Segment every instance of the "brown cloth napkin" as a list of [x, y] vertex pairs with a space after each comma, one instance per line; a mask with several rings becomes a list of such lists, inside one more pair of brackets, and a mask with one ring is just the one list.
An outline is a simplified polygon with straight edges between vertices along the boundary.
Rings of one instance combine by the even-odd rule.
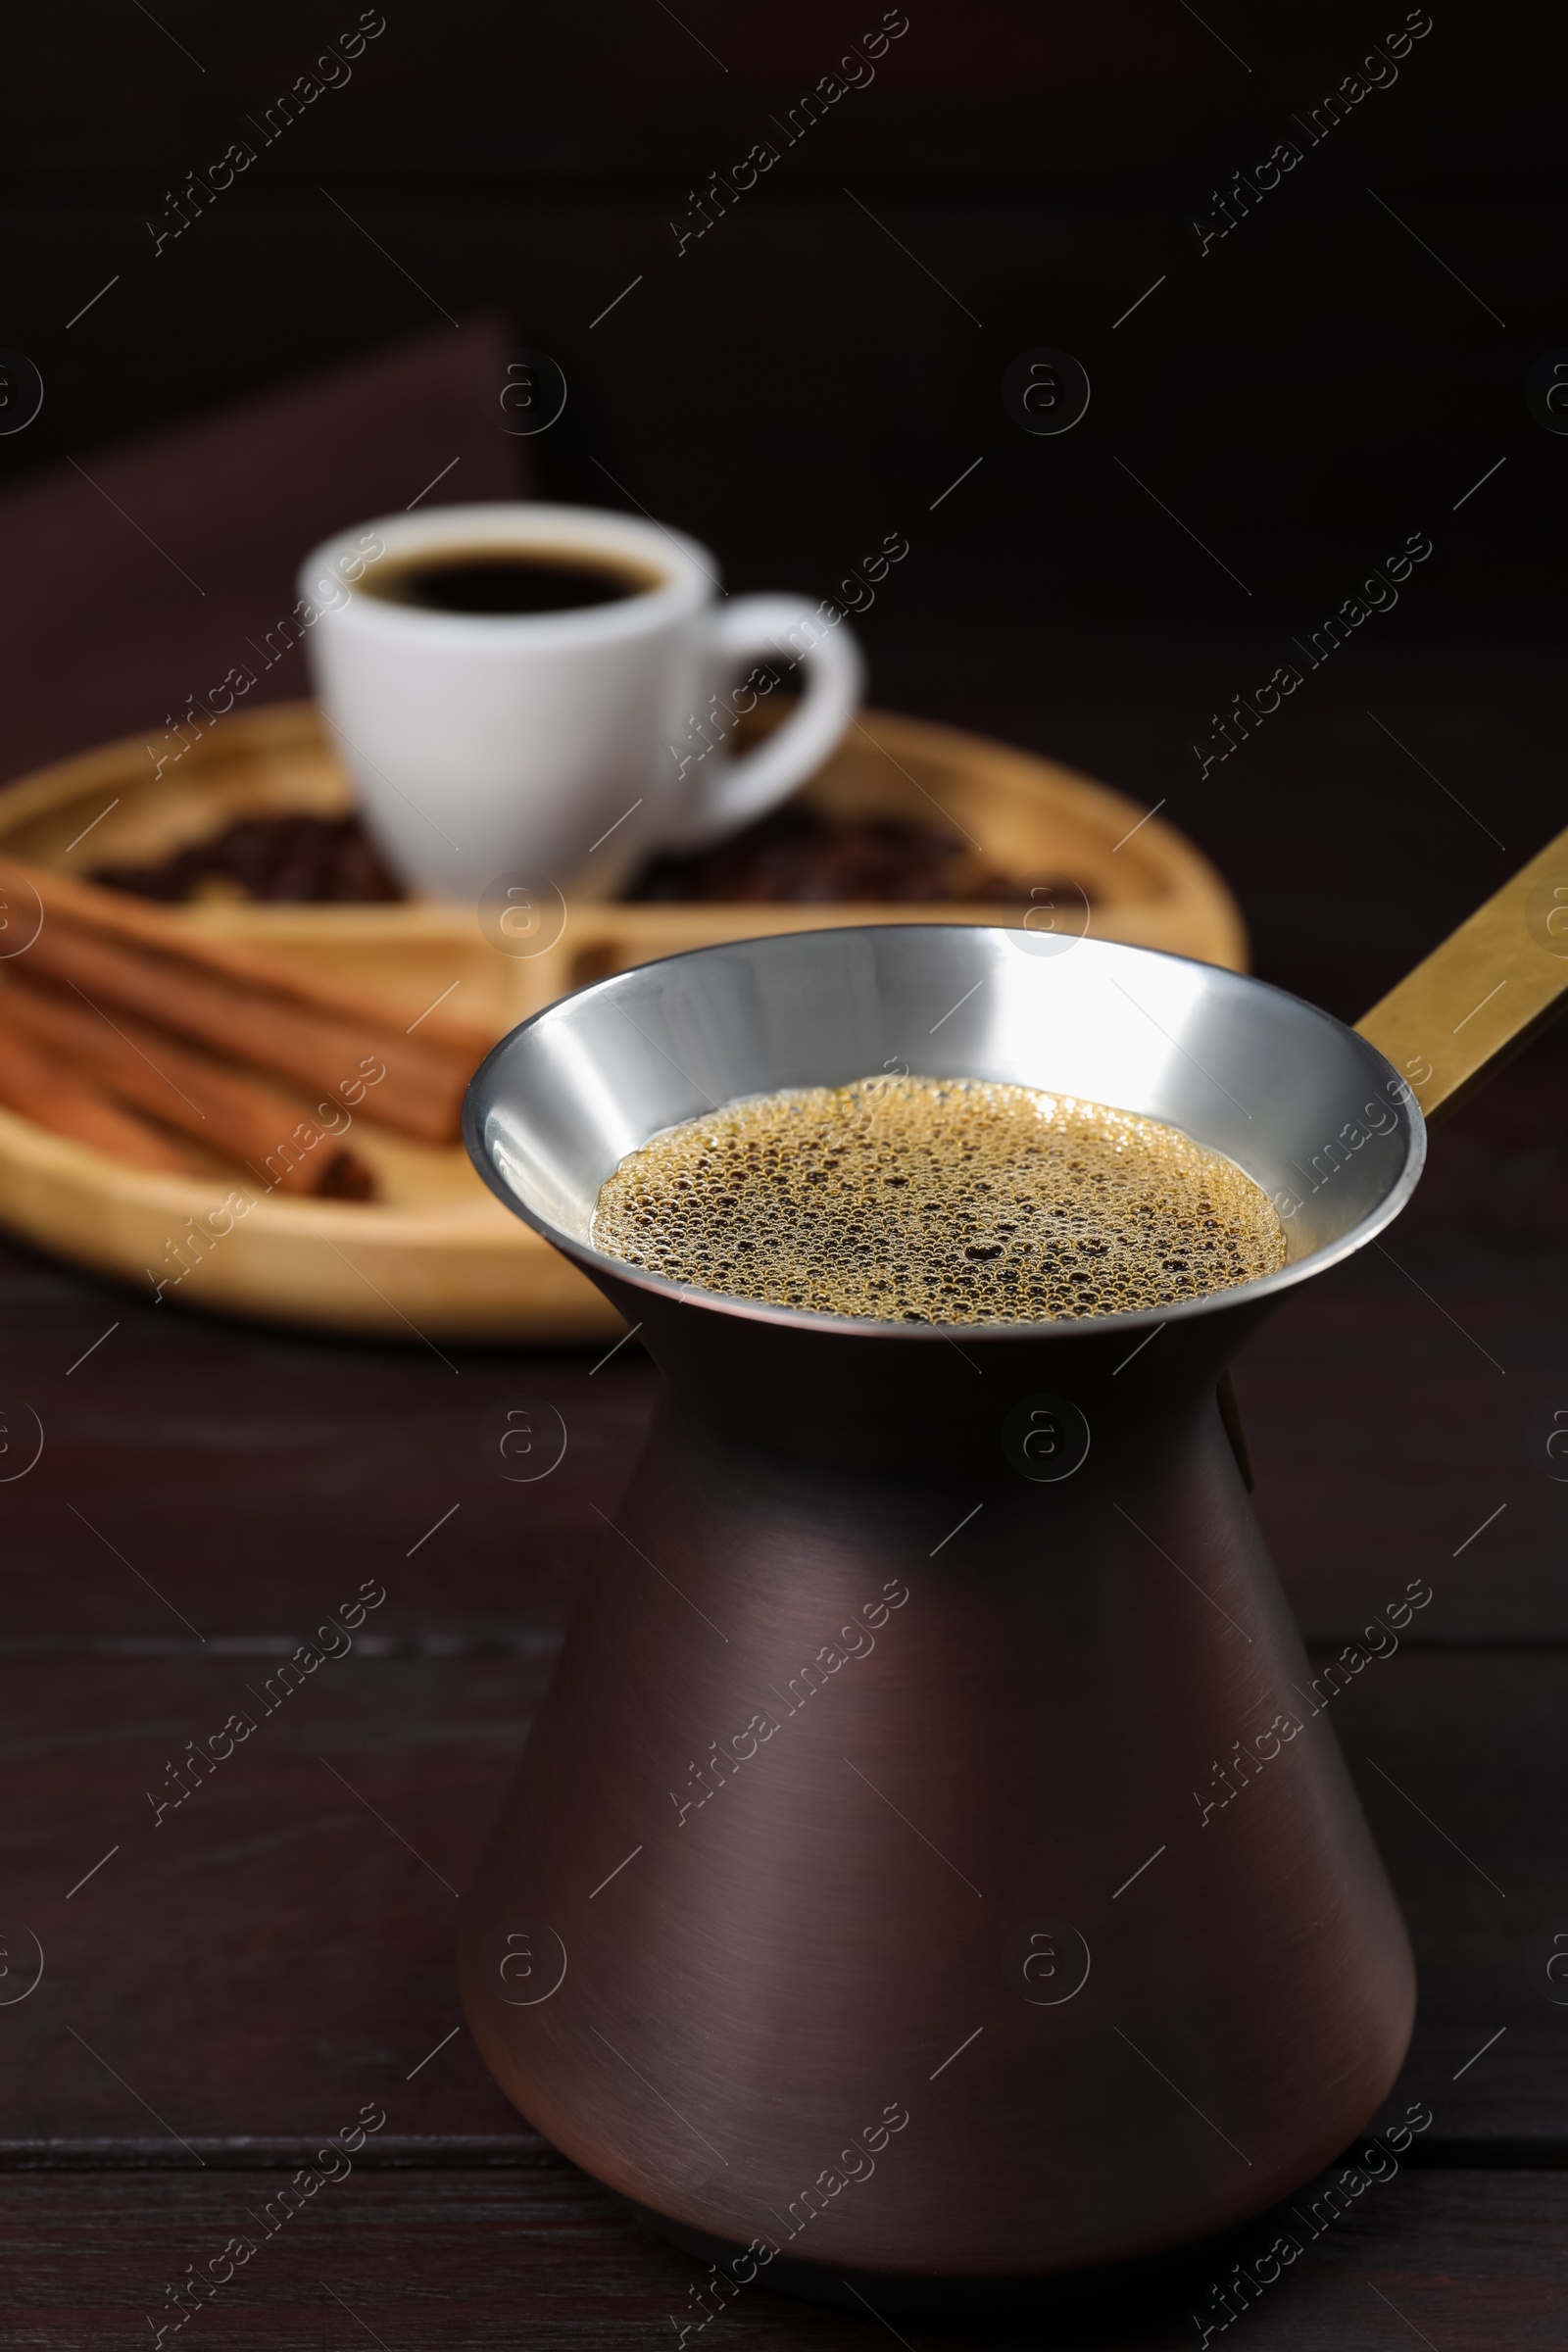
[[318, 541], [340, 528], [390, 511], [529, 495], [526, 448], [494, 423], [506, 338], [499, 320], [483, 319], [454, 331], [445, 329], [126, 446], [84, 453], [0, 501], [0, 778], [139, 729], [162, 742], [165, 724], [242, 662], [257, 676], [243, 707], [310, 692], [300, 644], [265, 669], [254, 649], [294, 606], [297, 565]]

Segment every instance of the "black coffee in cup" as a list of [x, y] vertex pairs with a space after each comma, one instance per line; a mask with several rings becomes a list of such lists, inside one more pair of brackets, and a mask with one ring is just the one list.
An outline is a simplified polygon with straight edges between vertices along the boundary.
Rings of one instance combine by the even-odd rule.
[[639, 595], [660, 584], [658, 575], [618, 559], [594, 556], [579, 550], [482, 545], [429, 550], [373, 564], [359, 581], [360, 592], [394, 603], [441, 612], [493, 615], [535, 614], [590, 609]]

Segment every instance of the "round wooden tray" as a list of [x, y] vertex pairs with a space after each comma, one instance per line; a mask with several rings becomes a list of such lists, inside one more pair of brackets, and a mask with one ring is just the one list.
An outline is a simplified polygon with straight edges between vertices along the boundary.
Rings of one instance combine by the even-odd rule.
[[[1077, 880], [1090, 897], [1093, 934], [1245, 969], [1247, 941], [1239, 910], [1219, 875], [1178, 831], [1103, 786], [1017, 749], [892, 713], [867, 711], [803, 797], [825, 810], [948, 820], [982, 846], [987, 863], [1020, 879], [1018, 906], [573, 904], [559, 942], [530, 959], [492, 948], [468, 906], [429, 904], [338, 906], [205, 904], [176, 910], [174, 920], [263, 941], [317, 970], [372, 982], [410, 1022], [445, 995], [448, 1009], [497, 1037], [573, 987], [674, 952], [737, 937], [880, 921], [1024, 922], [1034, 881]], [[223, 1180], [143, 1173], [0, 1108], [0, 1222], [27, 1240], [171, 1301], [287, 1323], [415, 1342], [588, 1343], [614, 1335], [619, 1320], [589, 1283], [485, 1191], [461, 1149], [424, 1148], [360, 1124], [355, 1146], [373, 1161], [384, 1198], [373, 1206], [277, 1196], [260, 1200], [222, 1237], [202, 1247], [189, 1237], [227, 1193]], [[271, 707], [222, 721], [158, 777], [140, 737], [43, 769], [0, 792], [0, 852], [79, 875], [100, 864], [154, 860], [247, 814], [300, 810], [338, 815], [353, 798], [310, 703]]]

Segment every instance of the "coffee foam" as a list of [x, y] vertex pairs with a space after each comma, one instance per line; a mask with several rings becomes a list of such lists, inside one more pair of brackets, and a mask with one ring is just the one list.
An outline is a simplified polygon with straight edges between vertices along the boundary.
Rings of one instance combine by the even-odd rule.
[[1286, 1263], [1285, 1233], [1267, 1196], [1236, 1165], [1175, 1128], [1131, 1112], [1002, 1082], [907, 1075], [748, 1098], [665, 1131], [626, 1157], [600, 1190], [592, 1231], [594, 1247], [634, 1266], [709, 1292], [857, 1318], [952, 1324], [1077, 1318], [1160, 1308], [1255, 1279]]

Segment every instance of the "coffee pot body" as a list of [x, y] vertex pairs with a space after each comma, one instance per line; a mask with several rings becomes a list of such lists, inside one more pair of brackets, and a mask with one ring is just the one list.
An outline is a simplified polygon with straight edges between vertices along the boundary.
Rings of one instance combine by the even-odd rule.
[[[1411, 2032], [1415, 1984], [1408, 1940], [1254, 1516], [1215, 1392], [1234, 1351], [1292, 1287], [1275, 1279], [1156, 1316], [943, 1332], [744, 1307], [631, 1275], [592, 1250], [591, 1192], [618, 1154], [621, 1097], [595, 1059], [623, 1043], [592, 989], [548, 1060], [492, 1056], [469, 1132], [495, 1185], [570, 1251], [639, 1329], [662, 1375], [655, 1419], [463, 1913], [461, 1975], [469, 2027], [501, 2087], [560, 2149], [678, 2235], [773, 2280], [1026, 2280], [1156, 2252], [1233, 2226], [1299, 2187], [1369, 2121], [1396, 2080]], [[624, 1012], [711, 1100], [748, 1091], [640, 972]], [[1401, 1127], [1344, 1214], [1366, 1225], [1415, 1179], [1420, 1114]], [[1049, 1084], [1037, 1031], [1009, 1059], [974, 1035], [951, 1049], [960, 1069]], [[822, 1077], [863, 1074], [883, 1037], [850, 1038]], [[548, 1109], [573, 1073], [591, 1150]], [[756, 1052], [762, 1084], [798, 1082], [803, 1056]], [[762, 959], [770, 1022], [800, 965]], [[959, 995], [969, 968], [948, 948], [934, 1000]], [[623, 1113], [638, 1142], [669, 1122], [662, 1103]], [[1113, 1074], [1098, 1098], [1168, 1115]], [[1311, 1235], [1323, 1263], [1337, 1255], [1321, 1203]], [[1351, 1093], [1386, 1067], [1364, 1047]]]

